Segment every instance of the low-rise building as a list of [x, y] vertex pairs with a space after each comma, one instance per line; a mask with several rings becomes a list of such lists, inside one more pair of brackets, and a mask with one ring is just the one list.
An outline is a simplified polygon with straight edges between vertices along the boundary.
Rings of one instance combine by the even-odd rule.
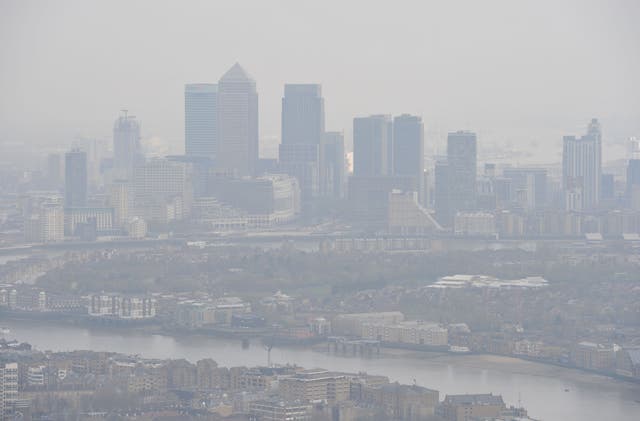
[[635, 348], [627, 349], [623, 348], [616, 352], [616, 374], [628, 377], [640, 378], [640, 348]]
[[335, 335], [354, 336], [361, 337], [363, 326], [366, 324], [395, 324], [404, 320], [404, 314], [395, 310], [390, 312], [364, 313], [342, 314], [335, 317], [332, 322], [332, 330]]
[[446, 329], [435, 323], [417, 320], [415, 321], [405, 321], [397, 323], [369, 323], [363, 324], [361, 337], [364, 339], [378, 340], [382, 342], [404, 344], [435, 346], [444, 346], [448, 344], [448, 333]]
[[120, 319], [137, 320], [150, 319], [156, 317], [156, 299], [147, 297], [136, 297], [102, 294], [92, 294], [89, 298], [88, 312], [90, 316], [97, 317], [111, 317]]
[[455, 215], [454, 224], [454, 232], [456, 235], [467, 236], [492, 236], [496, 234], [496, 227], [495, 218], [492, 213], [482, 212], [459, 212]]
[[577, 344], [572, 349], [570, 354], [571, 362], [577, 367], [590, 370], [603, 371], [608, 371], [614, 369], [616, 360], [615, 350], [613, 346], [598, 344], [585, 341]]
[[346, 375], [339, 373], [335, 373], [322, 369], [310, 369], [308, 370], [303, 370], [289, 377], [286, 377], [279, 380], [279, 388], [281, 396], [286, 400], [308, 402], [322, 402], [334, 403], [344, 401], [349, 399], [350, 389], [349, 380]]
[[311, 420], [311, 405], [298, 402], [285, 402], [271, 399], [273, 400], [258, 400], [254, 401], [249, 404], [249, 411], [253, 420], [258, 421], [306, 421]]
[[437, 413], [443, 418], [449, 421], [468, 421], [477, 417], [498, 417], [506, 407], [502, 397], [503, 396], [490, 394], [468, 394], [464, 395], [446, 395], [445, 400], [437, 407]]

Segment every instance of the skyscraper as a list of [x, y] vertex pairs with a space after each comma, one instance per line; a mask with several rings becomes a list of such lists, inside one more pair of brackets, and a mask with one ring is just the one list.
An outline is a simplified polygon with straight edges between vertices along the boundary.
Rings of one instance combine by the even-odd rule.
[[467, 131], [459, 131], [448, 134], [447, 145], [447, 152], [449, 196], [449, 206], [453, 216], [457, 211], [472, 210], [476, 207], [476, 188], [477, 166], [477, 139], [475, 133]]
[[450, 182], [449, 180], [450, 174], [448, 162], [443, 158], [436, 160], [434, 171], [434, 204], [436, 219], [442, 226], [451, 227], [453, 224], [453, 214], [451, 210], [450, 197]]
[[65, 154], [65, 208], [80, 207], [85, 207], [87, 204], [87, 159], [86, 152], [77, 149], [73, 149]]
[[61, 188], [62, 168], [62, 162], [61, 155], [56, 153], [52, 153], [47, 156], [47, 181], [48, 185], [55, 189]]
[[388, 115], [372, 115], [374, 116], [354, 118], [353, 136], [354, 176], [361, 177], [384, 176], [392, 174], [389, 167], [392, 161], [389, 157], [391, 151], [389, 147], [392, 143], [393, 129], [391, 117]]
[[240, 176], [253, 175], [258, 159], [259, 133], [258, 128], [258, 96], [255, 82], [237, 62], [223, 75], [218, 84], [217, 120], [218, 136], [218, 146], [216, 156], [216, 167], [221, 170], [231, 172]]
[[627, 169], [626, 184], [626, 200], [628, 206], [634, 209], [640, 209], [640, 159], [630, 159], [628, 163]]
[[324, 99], [322, 96], [322, 89], [320, 84], [286, 84], [284, 96], [282, 99], [282, 144], [302, 144], [319, 145], [325, 129]]
[[185, 154], [191, 156], [215, 157], [217, 145], [217, 84], [203, 84], [189, 84], [185, 85]]
[[133, 168], [143, 162], [143, 157], [140, 139], [140, 125], [134, 116], [128, 115], [127, 110], [123, 110], [121, 116], [115, 121], [113, 131], [113, 140], [114, 160], [113, 164], [117, 177], [130, 179], [133, 173]]
[[279, 148], [279, 159], [282, 170], [287, 173], [298, 178], [302, 195], [303, 207], [314, 197], [318, 195], [320, 183], [320, 168], [321, 162], [320, 146], [325, 124], [324, 103], [320, 84], [287, 84], [282, 102], [282, 142]]
[[418, 199], [421, 204], [424, 204], [424, 127], [421, 117], [404, 114], [394, 118], [393, 125], [392, 157], [393, 161], [393, 174], [397, 175], [414, 177], [416, 181], [416, 185], [418, 189]]
[[572, 136], [564, 136], [563, 141], [563, 187], [566, 194], [582, 197], [579, 203], [570, 201], [580, 209], [568, 209], [572, 210], [590, 210], [596, 208], [600, 197], [602, 169], [601, 171], [601, 128], [598, 120], [594, 118], [589, 125], [587, 134], [579, 138]]
[[321, 144], [321, 185], [321, 195], [326, 196], [339, 198], [344, 197], [346, 165], [344, 147], [344, 135], [340, 132], [324, 132]]
[[523, 207], [529, 210], [544, 207], [547, 202], [547, 170], [542, 168], [530, 168], [523, 167], [519, 168], [505, 168], [502, 176], [510, 181], [510, 200]]

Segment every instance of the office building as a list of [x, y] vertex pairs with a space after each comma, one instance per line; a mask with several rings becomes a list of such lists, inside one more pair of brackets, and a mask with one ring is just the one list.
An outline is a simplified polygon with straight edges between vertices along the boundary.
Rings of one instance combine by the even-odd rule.
[[218, 138], [218, 146], [216, 156], [216, 167], [221, 170], [235, 174], [239, 176], [253, 175], [258, 159], [259, 134], [258, 119], [258, 96], [255, 82], [237, 62], [223, 75], [218, 84], [217, 120]]
[[523, 167], [519, 168], [505, 168], [503, 171], [503, 178], [509, 180], [509, 198], [510, 202], [520, 208], [528, 210], [543, 208], [547, 203], [547, 170], [540, 168], [528, 168]]
[[443, 158], [441, 157], [436, 160], [434, 171], [434, 206], [436, 219], [442, 226], [447, 227], [453, 226], [453, 219], [454, 215], [451, 209], [450, 198], [450, 175], [448, 162]]
[[[240, 220], [240, 225], [253, 226], [268, 226], [292, 221], [300, 214], [300, 191], [297, 178], [283, 174], [266, 174], [256, 178], [235, 178], [227, 176], [211, 176], [209, 184], [209, 196], [200, 198], [195, 202], [194, 217], [201, 222], [211, 225], [219, 226], [224, 223], [225, 219], [234, 218]], [[224, 210], [230, 211], [225, 214]]]
[[346, 177], [346, 165], [344, 145], [344, 135], [340, 132], [325, 132], [322, 138], [320, 154], [321, 159], [320, 178], [321, 182], [320, 193], [322, 196], [339, 198], [345, 197]]
[[388, 231], [395, 234], [408, 235], [422, 235], [436, 231], [441, 230], [441, 226], [436, 222], [428, 211], [419, 203], [417, 192], [410, 191], [406, 192], [397, 190], [393, 190], [389, 195], [388, 226]]
[[614, 174], [602, 174], [601, 179], [601, 200], [606, 201], [610, 203], [615, 199], [615, 178]]
[[217, 85], [213, 84], [197, 83], [199, 84], [185, 84], [185, 154], [189, 156], [200, 156], [214, 158], [216, 154], [217, 142]]
[[83, 207], [87, 205], [87, 153], [78, 149], [73, 149], [65, 154], [65, 207]]
[[495, 218], [494, 213], [462, 211], [461, 212], [457, 212], [454, 218], [454, 234], [462, 236], [494, 236], [496, 232], [496, 227]]
[[42, 243], [56, 242], [64, 240], [64, 211], [62, 206], [56, 203], [43, 203], [29, 218], [25, 219], [25, 239], [27, 242]]
[[626, 195], [628, 204], [630, 205], [634, 203], [634, 196], [639, 196], [636, 198], [639, 204], [640, 202], [640, 157], [635, 159], [631, 159], [628, 161], [626, 177]]
[[413, 177], [403, 176], [376, 176], [372, 177], [350, 176], [348, 183], [348, 194], [351, 216], [353, 223], [367, 229], [386, 229], [389, 221], [389, 202], [390, 194], [393, 190], [397, 190], [407, 192], [412, 192], [416, 191], [416, 181]]
[[58, 189], [62, 186], [63, 165], [61, 155], [57, 153], [52, 153], [47, 156], [46, 174], [47, 176], [47, 185], [53, 189]]
[[304, 204], [318, 195], [320, 188], [320, 167], [321, 161], [320, 147], [325, 125], [324, 102], [320, 84], [287, 84], [282, 102], [282, 142], [279, 148], [279, 161], [281, 169], [286, 173], [296, 177], [299, 181]]
[[475, 133], [466, 131], [456, 131], [458, 132], [449, 133], [447, 141], [447, 158], [449, 175], [448, 184], [450, 211], [454, 214], [459, 211], [472, 210], [476, 208], [476, 188], [477, 166], [477, 139]]
[[567, 206], [571, 205], [570, 211], [591, 210], [597, 207], [601, 192], [602, 159], [601, 154], [602, 147], [601, 142], [602, 135], [600, 125], [597, 119], [592, 119], [589, 125], [587, 134], [581, 137], [567, 136], [563, 137], [563, 187], [566, 195], [580, 198], [579, 202], [573, 200], [566, 200]]
[[185, 162], [177, 162], [166, 159], [151, 159], [143, 165], [136, 167], [133, 179], [133, 212], [129, 212], [130, 216], [136, 216], [148, 221], [163, 223], [182, 219], [188, 215], [191, 209], [193, 198], [192, 165]]
[[282, 144], [299, 144], [320, 145], [325, 128], [324, 100], [322, 93], [321, 85], [317, 84], [286, 84], [284, 96], [282, 99]]
[[109, 204], [114, 210], [113, 221], [114, 227], [123, 228], [125, 223], [129, 218], [130, 212], [133, 206], [133, 190], [130, 182], [123, 180], [117, 180], [109, 188]]
[[130, 179], [132, 175], [134, 167], [140, 164], [144, 161], [141, 144], [140, 125], [135, 116], [129, 115], [127, 110], [123, 110], [119, 118], [115, 121], [113, 129], [113, 166], [116, 176], [120, 178]]
[[250, 402], [249, 411], [251, 415], [252, 419], [263, 421], [311, 421], [312, 406], [309, 404], [303, 404], [298, 402], [288, 403], [273, 399], [271, 400], [259, 400]]
[[417, 188], [419, 204], [425, 204], [424, 185], [424, 128], [421, 117], [404, 114], [394, 118], [393, 123], [392, 158], [393, 162], [392, 169], [394, 175], [405, 176], [409, 176], [415, 178]]
[[88, 240], [97, 235], [98, 233], [111, 231], [113, 227], [114, 211], [112, 208], [100, 207], [81, 207], [77, 208], [65, 208], [64, 213], [64, 229], [65, 235], [85, 237]]
[[354, 118], [353, 125], [353, 149], [354, 169], [353, 174], [357, 177], [374, 177], [392, 175], [392, 167], [393, 124], [390, 115], [372, 115], [374, 116]]

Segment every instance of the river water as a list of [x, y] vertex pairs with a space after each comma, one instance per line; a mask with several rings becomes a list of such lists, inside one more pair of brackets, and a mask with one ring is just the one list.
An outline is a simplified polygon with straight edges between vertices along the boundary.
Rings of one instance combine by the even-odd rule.
[[[308, 368], [320, 367], [332, 370], [352, 372], [365, 371], [371, 374], [385, 375], [402, 383], [413, 383], [439, 390], [442, 398], [448, 393], [489, 393], [502, 394], [508, 405], [522, 404], [533, 418], [544, 420], [580, 421], [589, 420], [640, 420], [640, 385], [625, 382], [577, 371], [501, 357], [460, 356], [428, 357], [428, 354], [412, 353], [371, 358], [349, 357], [306, 349], [275, 347], [271, 353], [271, 362], [278, 364], [292, 363]], [[31, 343], [36, 349], [59, 351], [80, 349], [137, 354], [150, 358], [185, 358], [193, 362], [202, 358], [212, 358], [222, 366], [254, 366], [267, 364], [267, 353], [258, 341], [253, 341], [248, 349], [243, 349], [239, 340], [199, 337], [175, 337], [151, 334], [139, 331], [130, 332], [108, 329], [89, 329], [81, 327], [53, 325], [34, 322], [0, 321], [0, 325], [9, 327], [11, 332], [6, 336]]]

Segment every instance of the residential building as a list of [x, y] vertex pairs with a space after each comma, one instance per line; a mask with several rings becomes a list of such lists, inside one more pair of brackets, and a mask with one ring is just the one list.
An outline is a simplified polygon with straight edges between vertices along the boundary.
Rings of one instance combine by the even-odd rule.
[[507, 409], [501, 395], [485, 394], [470, 394], [466, 395], [446, 395], [444, 400], [439, 406], [436, 413], [448, 421], [469, 421], [477, 417], [496, 417], [500, 415], [502, 411]]
[[19, 382], [18, 375], [18, 363], [13, 362], [0, 365], [0, 419], [4, 420], [9, 418], [14, 411], [14, 407], [18, 399], [18, 386]]
[[348, 400], [350, 392], [349, 381], [346, 375], [338, 373], [333, 373], [323, 369], [310, 369], [300, 371], [289, 377], [280, 378], [279, 383], [280, 395], [285, 399], [291, 401], [311, 402], [316, 401], [323, 401], [331, 404], [334, 403]]
[[616, 358], [614, 346], [612, 346], [584, 341], [575, 345], [571, 351], [570, 356], [571, 362], [577, 367], [590, 370], [603, 371], [612, 370], [615, 366]]
[[142, 320], [156, 317], [156, 299], [148, 297], [136, 297], [107, 294], [92, 294], [89, 298], [88, 314], [93, 317], [111, 317], [126, 320]]

